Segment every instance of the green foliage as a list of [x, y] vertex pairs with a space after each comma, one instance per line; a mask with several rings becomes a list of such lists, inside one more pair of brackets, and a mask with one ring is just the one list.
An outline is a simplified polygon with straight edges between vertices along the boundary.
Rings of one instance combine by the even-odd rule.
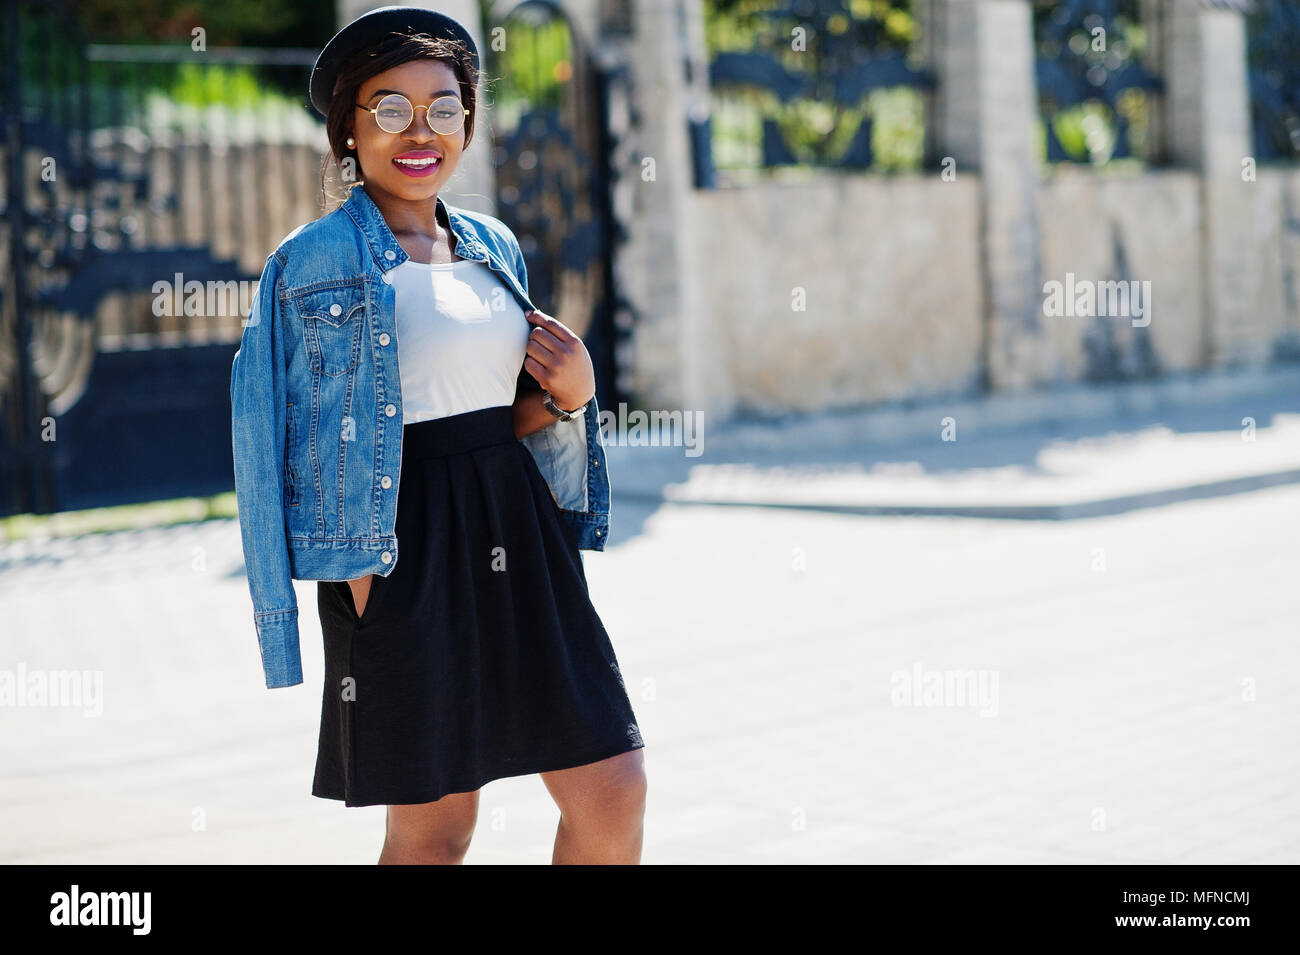
[[[24, 108], [31, 114], [53, 105], [56, 120], [70, 126], [80, 122], [83, 114], [68, 115], [69, 105], [78, 101], [84, 77], [89, 106], [84, 113], [92, 129], [119, 124], [133, 125], [146, 130], [163, 126], [193, 127], [197, 133], [215, 122], [234, 125], [297, 123], [303, 117], [303, 94], [288, 95], [279, 89], [285, 81], [306, 91], [306, 69], [299, 68], [260, 69], [250, 65], [229, 65], [205, 61], [203, 52], [191, 51], [191, 27], [203, 26], [208, 51], [232, 44], [255, 45], [294, 25], [305, 32], [290, 38], [299, 43], [321, 32], [319, 23], [307, 30], [308, 21], [325, 23], [325, 40], [334, 32], [327, 7], [290, 0], [222, 0], [221, 4], [200, 0], [87, 0], [75, 6], [77, 20], [65, 25], [56, 21], [57, 7], [25, 8], [20, 22]], [[192, 57], [193, 62], [168, 63], [83, 61], [84, 43], [164, 45]]]
[[280, 92], [252, 66], [196, 62], [172, 64], [131, 64], [124, 70], [116, 64], [92, 63], [88, 113], [92, 129], [121, 123], [149, 131], [167, 128], [187, 130], [197, 134], [230, 135], [239, 130], [250, 137], [256, 129], [264, 139], [297, 130], [310, 120], [302, 106], [301, 98]]
[[1109, 112], [1096, 104], [1089, 103], [1060, 110], [1051, 118], [1052, 128], [1065, 151], [1073, 157], [1081, 159], [1094, 153], [1101, 154], [1108, 152], [1112, 141], [1113, 131], [1109, 123]]
[[119, 43], [189, 42], [194, 27], [203, 27], [209, 46], [321, 46], [335, 33], [334, 3], [317, 0], [77, 0], [75, 8], [88, 42]]
[[548, 18], [538, 23], [532, 18], [516, 16], [506, 21], [503, 37], [505, 50], [494, 50], [492, 42], [486, 43], [483, 52], [483, 65], [489, 76], [489, 89], [500, 89], [505, 95], [492, 103], [500, 124], [527, 106], [559, 105], [564, 86], [572, 74], [574, 54], [571, 35], [565, 23], [558, 18]]
[[[705, 36], [707, 53], [711, 57], [719, 52], [758, 49], [773, 51], [778, 47], [789, 47], [790, 36], [773, 25], [773, 21], [763, 14], [781, 5], [775, 0], [705, 0]], [[828, 33], [843, 35], [853, 31], [854, 39], [865, 41], [876, 47], [905, 49], [918, 38], [918, 27], [911, 10], [912, 0], [844, 0], [849, 16], [834, 15], [827, 21]]]
[[252, 68], [247, 66], [221, 65], [202, 65], [195, 63], [177, 64], [174, 78], [165, 94], [176, 103], [198, 107], [222, 104], [233, 107], [255, 107], [267, 94]]
[[913, 171], [922, 168], [925, 137], [924, 104], [921, 92], [909, 86], [874, 91], [867, 97], [875, 122], [872, 139], [872, 147], [877, 167], [885, 171]]

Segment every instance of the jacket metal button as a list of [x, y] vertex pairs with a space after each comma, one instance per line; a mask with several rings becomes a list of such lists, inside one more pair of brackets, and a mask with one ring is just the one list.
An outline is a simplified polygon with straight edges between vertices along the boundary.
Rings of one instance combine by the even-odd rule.
[[595, 536], [599, 537], [603, 534], [602, 530], [598, 528], [598, 529], [595, 530]]
[[392, 484], [391, 476], [384, 475], [381, 479], [380, 483], [382, 488], [387, 489], [391, 488]]
[[395, 259], [396, 255], [394, 251], [390, 249], [391, 250], [386, 250], [384, 254], [386, 259], [391, 261]]
[[329, 310], [331, 315], [336, 316], [340, 315], [342, 311], [342, 307], [339, 304], [335, 303], [331, 305]]
[[593, 457], [592, 462], [592, 463], [594, 467], [599, 467], [600, 463], [598, 459], [594, 458]]
[[385, 415], [389, 417], [393, 417], [396, 413], [395, 405], [390, 403], [385, 408]]
[[379, 342], [381, 346], [387, 346], [390, 341], [390, 336], [386, 333], [382, 333], [379, 337]]
[[391, 273], [385, 272], [382, 277], [382, 281], [386, 284], [392, 284], [392, 278]]
[[384, 564], [388, 564], [392, 562], [392, 556], [390, 551], [385, 550], [381, 553], [380, 558]]

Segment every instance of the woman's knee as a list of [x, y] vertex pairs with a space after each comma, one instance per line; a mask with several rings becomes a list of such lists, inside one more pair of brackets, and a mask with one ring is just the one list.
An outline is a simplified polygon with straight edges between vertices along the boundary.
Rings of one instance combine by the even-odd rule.
[[385, 846], [394, 853], [432, 862], [459, 862], [468, 851], [477, 823], [478, 791], [471, 793], [450, 794], [433, 803], [418, 805], [396, 805], [388, 807]]
[[618, 772], [615, 784], [617, 803], [630, 813], [644, 814], [648, 791], [648, 785], [640, 749], [634, 751], [635, 758], [628, 759], [625, 766]]
[[565, 776], [547, 781], [563, 815], [573, 817], [598, 818], [607, 820], [640, 818], [645, 813], [648, 787], [641, 748], [571, 771], [561, 771]]

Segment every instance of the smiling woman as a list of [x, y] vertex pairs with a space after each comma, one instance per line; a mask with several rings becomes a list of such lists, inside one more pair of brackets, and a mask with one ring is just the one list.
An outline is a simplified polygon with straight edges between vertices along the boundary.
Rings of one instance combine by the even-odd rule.
[[292, 233], [269, 258], [257, 320], [248, 322], [232, 372], [236, 481], [245, 554], [268, 688], [301, 682], [296, 603], [289, 578], [316, 580], [325, 674], [313, 796], [388, 808], [382, 862], [461, 862], [475, 826], [479, 788], [493, 779], [537, 773], [562, 811], [553, 862], [639, 862], [645, 801], [641, 735], [608, 634], [590, 598], [580, 550], [605, 546], [609, 493], [591, 359], [578, 335], [532, 306], [519, 241], [499, 218], [450, 206], [439, 195], [473, 136], [478, 60], [473, 41], [455, 21], [420, 8], [381, 8], [354, 21], [322, 50], [311, 84], [313, 102], [325, 115], [334, 157], [355, 172], [345, 205]]

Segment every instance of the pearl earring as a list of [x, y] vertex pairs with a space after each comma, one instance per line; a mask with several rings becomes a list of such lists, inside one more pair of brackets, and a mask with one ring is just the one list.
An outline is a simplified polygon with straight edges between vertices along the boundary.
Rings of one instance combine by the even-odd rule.
[[346, 141], [348, 148], [355, 148], [355, 142], [354, 138], [350, 137]]

